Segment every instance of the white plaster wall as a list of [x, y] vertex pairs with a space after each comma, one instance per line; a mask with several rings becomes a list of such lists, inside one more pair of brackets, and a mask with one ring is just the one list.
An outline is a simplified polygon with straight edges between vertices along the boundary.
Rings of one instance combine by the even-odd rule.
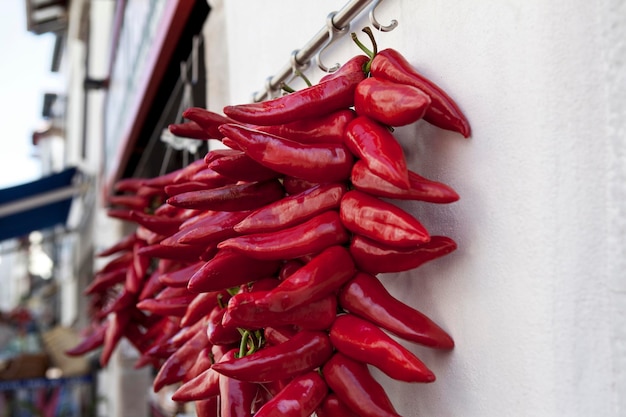
[[[446, 234], [458, 241], [459, 251], [411, 272], [384, 276], [385, 282], [396, 296], [423, 310], [452, 334], [458, 346], [452, 353], [435, 352], [405, 343], [433, 369], [439, 380], [429, 385], [398, 383], [377, 372], [402, 416], [620, 416], [626, 414], [626, 205], [626, 2], [615, 0], [595, 1], [436, 1], [385, 0], [377, 12], [382, 23], [394, 18], [400, 23], [396, 31], [377, 35], [380, 48], [394, 47], [455, 98], [472, 123], [473, 135], [469, 140], [422, 123], [396, 130], [412, 169], [425, 176], [447, 182], [459, 192], [462, 200], [448, 207], [406, 202], [402, 206], [420, 218], [433, 234]], [[226, 46], [224, 71], [208, 75], [228, 84], [228, 88], [208, 103], [243, 103], [289, 60], [289, 53], [305, 44], [324, 24], [327, 14], [344, 6], [342, 1], [295, 2], [284, 0], [238, 0], [224, 3], [225, 34], [216, 41]], [[323, 56], [329, 66], [359, 52], [347, 36]], [[365, 14], [352, 25], [359, 31], [367, 22]], [[313, 69], [307, 73], [315, 81], [321, 74]]]

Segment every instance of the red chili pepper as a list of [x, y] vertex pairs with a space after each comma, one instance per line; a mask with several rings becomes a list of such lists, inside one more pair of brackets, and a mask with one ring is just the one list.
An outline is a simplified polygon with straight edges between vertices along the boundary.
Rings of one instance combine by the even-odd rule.
[[456, 249], [457, 245], [451, 238], [443, 236], [431, 236], [430, 241], [412, 248], [401, 249], [388, 246], [359, 235], [354, 235], [350, 244], [350, 252], [359, 270], [373, 274], [392, 272], [400, 272], [410, 270], [418, 267], [427, 262], [448, 254]]
[[195, 362], [192, 366], [188, 371], [183, 379], [183, 383], [184, 383], [194, 378], [200, 374], [211, 368], [211, 367], [214, 362], [212, 352], [212, 346], [209, 346], [200, 351]]
[[209, 168], [217, 172], [226, 177], [239, 181], [263, 181], [280, 177], [282, 175], [275, 171], [262, 165], [251, 158], [240, 150], [238, 154], [221, 157], [209, 163]]
[[263, 334], [265, 339], [267, 343], [275, 345], [282, 343], [292, 338], [296, 334], [296, 330], [295, 330], [290, 326], [281, 326], [277, 327], [269, 326], [263, 329]]
[[258, 410], [254, 417], [307, 417], [311, 415], [321, 403], [327, 394], [328, 388], [325, 382], [317, 372], [312, 371], [300, 376], [298, 376], [288, 383], [281, 391]]
[[455, 346], [453, 339], [439, 326], [424, 314], [394, 297], [389, 293], [381, 282], [374, 276], [366, 273], [360, 272], [341, 289], [339, 296], [339, 301], [342, 308], [355, 315], [362, 317], [405, 340], [438, 349], [451, 349]]
[[168, 128], [171, 133], [176, 136], [186, 138], [202, 140], [206, 140], [210, 139], [206, 131], [197, 123], [192, 121], [187, 122], [170, 124]]
[[288, 260], [284, 262], [279, 271], [278, 277], [281, 281], [285, 279], [290, 276], [298, 270], [305, 264], [299, 260], [293, 259], [292, 260]]
[[127, 312], [122, 311], [118, 312], [114, 312], [110, 314], [104, 337], [102, 350], [99, 362], [102, 367], [106, 367], [114, 350], [124, 334], [125, 329], [130, 321], [130, 316]]
[[105, 257], [127, 251], [132, 249], [133, 245], [137, 241], [137, 237], [135, 233], [131, 233], [126, 236], [116, 243], [108, 248], [97, 253], [96, 256], [101, 257]]
[[301, 143], [343, 143], [343, 134], [348, 123], [355, 118], [355, 112], [351, 109], [341, 109], [332, 113], [316, 118], [309, 118], [295, 121], [290, 123], [284, 124], [265, 126], [256, 126], [255, 129]]
[[145, 246], [138, 250], [139, 254], [147, 257], [176, 260], [183, 262], [193, 262], [197, 261], [206, 248], [200, 245], [188, 245], [168, 246], [157, 243], [152, 245]]
[[114, 191], [121, 192], [136, 192], [146, 183], [146, 178], [122, 178], [115, 182], [113, 187]]
[[209, 342], [205, 331], [200, 331], [195, 334], [188, 340], [165, 361], [159, 370], [153, 381], [153, 388], [154, 392], [158, 392], [165, 386], [182, 381], [186, 373], [191, 367], [195, 361], [199, 352], [208, 346]]
[[308, 263], [278, 285], [275, 289], [271, 290], [263, 297], [256, 300], [255, 304], [270, 311], [280, 312], [289, 310], [323, 298], [337, 290], [355, 274], [356, 270], [350, 254], [343, 246], [332, 246], [318, 254]]
[[229, 301], [226, 313], [223, 318], [222, 324], [227, 327], [239, 327], [251, 329], [260, 329], [269, 326], [274, 327], [292, 325], [301, 329], [314, 330], [327, 330], [336, 317], [337, 300], [335, 295], [330, 295], [317, 301], [283, 312], [273, 312], [255, 305], [255, 301], [265, 296], [266, 291], [258, 291], [253, 293], [244, 293], [235, 295]]
[[169, 287], [186, 287], [190, 278], [205, 262], [199, 261], [186, 266], [176, 269], [170, 271], [159, 276], [159, 281], [163, 284]]
[[150, 298], [153, 298], [155, 294], [156, 294], [164, 288], [164, 286], [159, 280], [160, 275], [164, 272], [158, 270], [154, 270], [144, 284], [138, 296], [138, 300], [142, 300]]
[[395, 82], [414, 86], [428, 95], [431, 99], [431, 104], [424, 117], [425, 120], [434, 125], [444, 129], [451, 130], [461, 133], [465, 137], [469, 137], [471, 133], [469, 123], [457, 105], [441, 88], [418, 72], [415, 67], [408, 62], [400, 53], [392, 49], [386, 49], [378, 52], [372, 61], [370, 69], [372, 76], [378, 77], [390, 80]]
[[290, 176], [285, 176], [283, 179], [283, 186], [288, 195], [293, 195], [298, 194], [321, 184], [319, 182], [309, 181], [294, 177]]
[[365, 162], [368, 168], [377, 175], [398, 187], [404, 189], [410, 189], [407, 165], [403, 149], [392, 133], [379, 123], [365, 116], [359, 116], [349, 123], [345, 133], [345, 143], [352, 153]]
[[[219, 378], [220, 400], [220, 417], [252, 417], [252, 407], [258, 390], [258, 386], [252, 383], [220, 374]], [[236, 350], [230, 350], [222, 359], [219, 363], [214, 366], [229, 360], [234, 357]]]
[[123, 206], [130, 209], [135, 210], [141, 211], [146, 209], [149, 207], [150, 203], [149, 199], [145, 197], [137, 195], [113, 195], [108, 197], [108, 204], [111, 206]]
[[218, 127], [223, 124], [236, 122], [234, 120], [227, 117], [206, 109], [195, 107], [191, 107], [182, 112], [182, 116], [198, 124], [205, 132], [208, 138], [220, 140], [223, 135], [219, 132]]
[[218, 248], [237, 251], [257, 259], [272, 260], [292, 259], [319, 252], [331, 246], [345, 243], [349, 238], [337, 212], [331, 210], [316, 216], [309, 220], [294, 226], [273, 232], [252, 234], [230, 238], [218, 244]]
[[350, 108], [353, 104], [356, 85], [366, 77], [362, 70], [358, 70], [340, 75], [326, 81], [280, 97], [262, 102], [223, 107], [224, 113], [239, 122], [261, 125], [272, 125], [288, 123], [307, 118], [319, 117], [341, 109]]
[[269, 232], [293, 226], [328, 210], [338, 208], [342, 197], [347, 190], [345, 184], [321, 184], [295, 195], [288, 196], [260, 208], [252, 212], [234, 227], [235, 232], [244, 234]]
[[225, 308], [218, 305], [214, 307], [208, 316], [207, 321], [207, 335], [210, 343], [214, 345], [228, 345], [240, 341], [241, 335], [238, 330], [238, 329], [230, 327], [224, 327], [222, 324], [222, 318], [226, 310]]
[[219, 376], [221, 375], [211, 368], [209, 368], [181, 385], [177, 389], [172, 395], [172, 400], [179, 402], [186, 402], [202, 400], [219, 396], [220, 392], [219, 387]]
[[213, 365], [212, 369], [223, 375], [245, 381], [263, 383], [293, 377], [312, 370], [324, 364], [332, 354], [332, 348], [329, 338], [323, 331], [303, 331], [299, 332], [290, 339], [282, 344], [265, 347], [249, 355], [240, 358], [223, 360]]
[[355, 361], [340, 353], [335, 353], [322, 368], [323, 375], [330, 389], [336, 394], [339, 399], [358, 415], [362, 417], [400, 417], [383, 388], [371, 375], [366, 364]]
[[219, 417], [219, 397], [215, 396], [208, 399], [195, 401], [194, 403], [196, 415], [199, 417]]
[[367, 363], [376, 367], [392, 378], [398, 380], [408, 382], [431, 382], [435, 381], [435, 376], [419, 358], [389, 336], [382, 330], [374, 324], [366, 320], [350, 314], [344, 314], [337, 317], [330, 329], [329, 335], [334, 347], [343, 354], [357, 361]]
[[360, 417], [355, 413], [338, 398], [336, 394], [332, 393], [329, 393], [322, 402], [316, 411], [317, 417]]
[[149, 312], [156, 315], [167, 316], [182, 317], [185, 313], [190, 302], [192, 301], [196, 294], [192, 294], [188, 295], [175, 297], [160, 300], [156, 299], [146, 299], [138, 302], [136, 305], [138, 309]]
[[136, 211], [131, 211], [131, 217], [135, 222], [156, 233], [164, 235], [168, 235], [176, 232], [184, 220], [183, 218], [152, 215], [147, 213]]
[[211, 242], [220, 241], [237, 235], [239, 233], [234, 230], [234, 226], [247, 217], [252, 211], [237, 211], [233, 212], [225, 211], [210, 211], [203, 214], [199, 220], [189, 224], [183, 224], [178, 232], [166, 239], [162, 243], [167, 244], [167, 242], [175, 242], [181, 244], [205, 244]]
[[409, 213], [396, 206], [381, 199], [360, 191], [351, 190], [342, 197], [340, 208], [340, 216], [342, 223], [346, 228], [354, 233], [365, 236], [383, 244], [394, 247], [411, 248], [416, 245], [428, 242], [430, 238], [429, 233], [422, 224]]
[[200, 320], [192, 325], [179, 328], [177, 332], [169, 337], [161, 343], [152, 347], [147, 353], [148, 354], [155, 357], [167, 358], [181, 347], [185, 343], [199, 332], [205, 333], [204, 327], [206, 324], [204, 320]]
[[198, 191], [205, 190], [212, 187], [208, 187], [207, 184], [199, 181], [190, 181], [177, 184], [173, 184], [165, 186], [164, 190], [167, 196], [170, 197], [185, 193]]
[[233, 141], [251, 158], [260, 164], [275, 171], [288, 176], [292, 176], [315, 182], [338, 182], [348, 179], [353, 162], [353, 156], [342, 143], [326, 143], [306, 144], [300, 143], [271, 134], [234, 124], [229, 124], [220, 126], [220, 131], [227, 137]]
[[233, 184], [211, 189], [179, 194], [168, 198], [167, 203], [179, 207], [203, 210], [230, 211], [237, 211], [252, 210], [277, 200], [284, 196], [284, 190], [278, 180], [269, 180], [268, 181], [249, 183]]
[[220, 299], [226, 304], [229, 298], [228, 292], [224, 290], [225, 291], [215, 291], [203, 293], [199, 293], [189, 304], [186, 310], [185, 315], [181, 318], [180, 323], [181, 327], [189, 326], [197, 322], [210, 313], [213, 308], [218, 304]]
[[352, 73], [359, 72], [359, 71], [365, 74], [365, 67], [368, 63], [370, 59], [367, 55], [356, 55], [344, 63], [337, 71], [327, 74], [320, 79], [320, 83], [322, 83], [337, 77]]
[[220, 290], [233, 287], [248, 282], [274, 275], [278, 270], [281, 264], [277, 261], [271, 261], [255, 259], [234, 251], [226, 249], [220, 249], [217, 254], [195, 273], [190, 279], [188, 285], [188, 289], [193, 292], [206, 292]]
[[131, 263], [134, 256], [132, 251], [128, 251], [118, 255], [113, 258], [107, 262], [105, 266], [104, 266], [95, 273], [100, 274], [109, 272], [118, 269], [122, 267], [128, 267]]
[[411, 124], [421, 119], [425, 114], [431, 103], [430, 97], [417, 88], [410, 85], [401, 84], [375, 77], [369, 77], [358, 84], [355, 93], [355, 110], [358, 115], [367, 116], [383, 124], [391, 126], [403, 126]]
[[86, 295], [94, 294], [100, 292], [104, 291], [109, 288], [113, 286], [126, 280], [127, 268], [120, 268], [109, 272], [95, 274], [92, 282], [85, 288], [84, 293]]
[[73, 356], [81, 356], [98, 348], [104, 344], [105, 337], [106, 331], [107, 333], [108, 322], [105, 321], [96, 325], [87, 335], [83, 336], [78, 344], [64, 352], [66, 355]]
[[459, 196], [452, 188], [445, 184], [427, 179], [410, 170], [408, 172], [410, 187], [408, 190], [399, 188], [373, 173], [367, 166], [364, 161], [360, 160], [353, 165], [351, 176], [351, 184], [355, 189], [380, 197], [403, 200], [415, 200], [424, 201], [432, 203], [451, 203], [459, 200]]
[[173, 172], [177, 174], [173, 176], [172, 181], [173, 184], [178, 184], [188, 182], [192, 180], [196, 174], [206, 169], [207, 167], [202, 158], [188, 164], [179, 170]]

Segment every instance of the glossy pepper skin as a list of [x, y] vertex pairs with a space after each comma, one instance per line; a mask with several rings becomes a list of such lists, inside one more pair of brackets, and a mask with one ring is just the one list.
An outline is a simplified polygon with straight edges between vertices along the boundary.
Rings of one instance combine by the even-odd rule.
[[255, 413], [255, 417], [308, 417], [313, 413], [323, 400], [328, 392], [328, 388], [325, 382], [317, 372], [312, 371], [297, 377], [292, 380], [275, 396], [266, 403]]
[[227, 249], [220, 249], [216, 255], [191, 276], [187, 288], [193, 292], [207, 292], [220, 290], [240, 285], [244, 283], [271, 276], [277, 272], [280, 266], [280, 262], [272, 260], [268, 261], [251, 258], [241, 253]]
[[210, 139], [208, 134], [200, 125], [192, 121], [187, 121], [189, 122], [171, 124], [167, 127], [169, 131], [176, 136], [181, 137], [193, 139], [204, 140]]
[[369, 169], [377, 175], [401, 189], [410, 189], [407, 165], [403, 149], [392, 133], [385, 127], [379, 123], [365, 116], [358, 116], [346, 127], [345, 140], [346, 145], [355, 156], [364, 161]]
[[404, 126], [414, 123], [423, 117], [431, 103], [430, 97], [417, 88], [409, 85], [397, 83], [375, 77], [369, 77], [358, 84], [355, 93], [355, 110], [357, 114], [367, 116], [385, 125], [394, 126]]
[[261, 125], [272, 125], [283, 124], [314, 117], [319, 117], [337, 110], [349, 108], [353, 105], [354, 94], [357, 84], [365, 78], [363, 71], [353, 71], [295, 92], [273, 99], [262, 102], [229, 106], [224, 107], [223, 111], [229, 117], [239, 122]]
[[342, 308], [373, 323], [405, 340], [437, 349], [453, 349], [454, 341], [442, 328], [421, 312], [402, 302], [388, 292], [382, 283], [374, 276], [360, 271], [342, 288], [339, 294], [339, 302]]
[[330, 246], [343, 244], [348, 241], [349, 237], [336, 211], [331, 210], [316, 216], [309, 220], [294, 226], [272, 232], [251, 234], [230, 238], [217, 245], [219, 249], [228, 249], [242, 253], [252, 258], [263, 260], [279, 260], [292, 259], [317, 253]]
[[259, 233], [269, 232], [293, 226], [328, 210], [338, 208], [342, 197], [347, 191], [346, 185], [341, 183], [330, 183], [317, 185], [298, 194], [287, 196], [275, 202], [271, 203], [252, 212], [234, 227], [235, 231], [242, 234]]
[[446, 255], [454, 251], [457, 247], [456, 243], [450, 238], [445, 236], [432, 236], [429, 242], [415, 246], [414, 248], [397, 248], [382, 244], [366, 237], [355, 235], [351, 241], [349, 249], [358, 268], [362, 271], [373, 274], [393, 272], [400, 272], [410, 270], [418, 267], [427, 262]]
[[256, 129], [269, 133], [294, 141], [301, 143], [343, 143], [343, 133], [348, 123], [357, 116], [352, 109], [341, 109], [326, 115], [315, 118], [309, 118], [295, 121], [287, 124], [283, 124], [266, 126], [256, 126]]
[[205, 133], [207, 138], [220, 140], [222, 136], [218, 129], [220, 125], [228, 123], [235, 123], [235, 121], [225, 116], [203, 108], [195, 107], [191, 107], [184, 110], [182, 116], [185, 118], [199, 125]]
[[418, 72], [398, 51], [391, 49], [384, 49], [376, 54], [371, 63], [370, 71], [372, 76], [389, 80], [398, 83], [414, 86], [428, 95], [431, 99], [431, 103], [424, 117], [426, 121], [441, 128], [458, 132], [467, 138], [471, 135], [469, 123], [457, 105], [441, 88]]
[[264, 181], [282, 176], [275, 171], [262, 165], [255, 161], [243, 152], [237, 154], [221, 157], [209, 163], [208, 167], [226, 177], [239, 181]]
[[251, 210], [243, 211], [210, 211], [206, 212], [195, 222], [188, 224], [183, 224], [178, 232], [163, 240], [162, 244], [176, 243], [183, 244], [205, 244], [222, 240], [237, 235], [233, 228], [237, 224], [250, 214]]
[[168, 204], [178, 207], [202, 210], [231, 211], [239, 211], [252, 210], [279, 199], [284, 196], [284, 191], [280, 183], [276, 180], [267, 180], [267, 181], [248, 183], [233, 184], [211, 189], [178, 194], [167, 199]]
[[339, 399], [335, 393], [329, 393], [322, 402], [316, 411], [317, 417], [360, 417], [356, 414]]
[[208, 368], [191, 379], [182, 384], [172, 395], [172, 400], [179, 402], [195, 401], [218, 396], [220, 394], [219, 385], [219, 373], [210, 368]]
[[266, 308], [257, 305], [256, 301], [266, 295], [267, 291], [257, 291], [252, 293], [241, 293], [234, 296], [230, 299], [222, 323], [226, 327], [239, 327], [251, 329], [259, 329], [267, 327], [276, 327], [289, 325], [308, 330], [326, 330], [336, 318], [337, 298], [334, 294], [313, 302], [281, 312], [273, 312]]
[[375, 196], [393, 199], [404, 200], [412, 200], [423, 201], [431, 203], [445, 204], [454, 202], [459, 200], [459, 195], [448, 185], [425, 178], [408, 169], [409, 189], [402, 189], [392, 184], [375, 174], [369, 169], [364, 161], [360, 160], [353, 165], [351, 176], [351, 184], [356, 189]]
[[358, 415], [362, 417], [400, 417], [395, 410], [384, 389], [371, 375], [366, 364], [355, 361], [338, 352], [333, 355], [325, 364], [322, 369], [323, 375], [330, 389], [336, 394], [339, 399]]
[[346, 228], [354, 233], [362, 235], [384, 244], [395, 247], [410, 247], [430, 241], [430, 235], [424, 226], [410, 214], [397, 206], [360, 191], [351, 190], [342, 197], [340, 208], [340, 216], [342, 223]]
[[[219, 378], [220, 400], [220, 417], [252, 417], [252, 406], [258, 390], [258, 386], [252, 383], [230, 377], [220, 373]], [[233, 349], [225, 354], [220, 363], [232, 360], [237, 350]]]
[[220, 125], [220, 132], [234, 142], [251, 158], [263, 166], [282, 174], [315, 182], [340, 182], [349, 178], [353, 161], [353, 157], [349, 150], [341, 143], [325, 143], [303, 144], [274, 135], [234, 124]]
[[407, 382], [431, 382], [435, 381], [435, 376], [420, 359], [394, 340], [378, 327], [367, 320], [349, 314], [345, 314], [337, 317], [330, 329], [329, 335], [333, 345], [338, 351], [355, 360], [373, 365], [394, 379]]
[[351, 73], [362, 72], [365, 74], [365, 66], [370, 60], [369, 56], [362, 55], [356, 55], [347, 61], [336, 71], [327, 74], [320, 79], [320, 83]]
[[239, 358], [223, 360], [213, 365], [212, 369], [226, 376], [244, 381], [262, 383], [289, 378], [314, 369], [325, 363], [332, 354], [332, 346], [328, 337], [324, 332], [316, 331], [300, 331], [290, 339], [282, 344], [265, 347], [249, 355]]
[[271, 311], [280, 312], [289, 310], [323, 298], [338, 289], [356, 273], [355, 266], [349, 253], [343, 246], [333, 246], [324, 250], [310, 261], [284, 280], [275, 288], [266, 293], [264, 297], [257, 300], [256, 305], [267, 309]]
[[70, 356], [80, 356], [92, 351], [100, 347], [104, 344], [105, 336], [107, 330], [108, 322], [104, 322], [99, 324], [88, 334], [81, 339], [78, 344], [67, 350], [64, 353]]

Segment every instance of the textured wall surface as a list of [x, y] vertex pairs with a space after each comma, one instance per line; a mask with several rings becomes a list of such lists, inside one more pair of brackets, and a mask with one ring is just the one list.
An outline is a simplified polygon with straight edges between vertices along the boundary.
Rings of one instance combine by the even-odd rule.
[[[424, 311], [452, 334], [458, 346], [450, 353], [435, 352], [408, 344], [434, 371], [439, 379], [430, 385], [399, 384], [378, 373], [402, 416], [618, 416], [626, 414], [626, 35], [626, 2], [614, 0], [595, 1], [435, 1], [385, 0], [376, 12], [383, 23], [395, 17], [400, 23], [395, 32], [376, 34], [381, 48], [394, 47], [455, 98], [472, 123], [473, 135], [469, 140], [421, 122], [397, 131], [412, 170], [455, 187], [462, 199], [448, 207], [406, 202], [402, 206], [418, 216], [433, 234], [446, 234], [459, 242], [459, 251], [410, 272], [383, 277], [393, 294]], [[225, 2], [225, 35], [215, 42], [227, 43], [226, 72], [211, 75], [227, 82], [230, 95], [210, 102], [244, 102], [288, 61], [291, 51], [302, 46], [323, 26], [328, 13], [345, 5], [339, 1], [295, 2], [283, 0]], [[329, 66], [359, 52], [347, 36], [322, 56]], [[368, 22], [364, 15], [352, 24], [356, 32]], [[307, 73], [315, 81], [321, 74], [314, 68]]]

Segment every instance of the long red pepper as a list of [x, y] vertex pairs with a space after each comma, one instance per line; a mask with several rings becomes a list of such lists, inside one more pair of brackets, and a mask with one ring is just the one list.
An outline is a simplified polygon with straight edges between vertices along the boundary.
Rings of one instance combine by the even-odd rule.
[[82, 337], [78, 344], [67, 350], [64, 353], [70, 356], [80, 356], [92, 351], [100, 347], [104, 344], [105, 337], [106, 331], [107, 333], [108, 322], [105, 321], [97, 325], [86, 335]]
[[164, 273], [159, 276], [159, 281], [163, 284], [169, 287], [186, 287], [190, 278], [205, 262], [201, 261], [197, 261], [192, 263], [189, 265]]
[[182, 112], [182, 116], [198, 124], [205, 132], [208, 138], [221, 140], [222, 136], [218, 129], [220, 125], [228, 123], [234, 123], [234, 120], [225, 116], [203, 108], [195, 107], [191, 107]]
[[459, 200], [459, 195], [448, 185], [425, 178], [408, 169], [408, 174], [410, 187], [406, 190], [398, 187], [392, 184], [375, 174], [369, 169], [364, 161], [360, 160], [353, 165], [351, 176], [351, 183], [354, 188], [372, 195], [393, 199], [408, 200], [416, 200], [434, 203], [451, 203]]
[[366, 72], [365, 66], [370, 61], [370, 57], [365, 55], [356, 55], [344, 63], [338, 70], [325, 75], [320, 79], [320, 83], [326, 82], [326, 81], [349, 74], [353, 73], [362, 72], [364, 75]]
[[132, 249], [133, 246], [137, 239], [137, 235], [134, 233], [130, 233], [120, 240], [111, 246], [99, 252], [95, 255], [99, 257], [104, 257], [120, 253]]
[[397, 206], [360, 191], [351, 190], [342, 197], [340, 208], [340, 216], [342, 223], [346, 228], [354, 233], [368, 237], [383, 244], [395, 247], [413, 247], [418, 244], [427, 243], [430, 239], [430, 235], [423, 225], [409, 213]]
[[406, 58], [397, 51], [392, 49], [386, 49], [378, 52], [372, 61], [370, 69], [372, 76], [378, 77], [396, 82], [414, 86], [428, 95], [431, 99], [431, 103], [424, 117], [425, 120], [432, 124], [441, 128], [455, 131], [460, 133], [465, 137], [469, 137], [471, 133], [469, 123], [455, 102], [448, 95], [444, 90], [418, 72], [414, 66], [408, 62]]
[[183, 316], [180, 321], [181, 328], [195, 323], [209, 314], [214, 307], [221, 301], [225, 304], [228, 302], [229, 296], [227, 291], [223, 290], [224, 291], [218, 291], [199, 293], [189, 304], [184, 315]]
[[385, 127], [379, 123], [365, 116], [359, 116], [349, 123], [345, 133], [345, 143], [353, 154], [365, 162], [368, 168], [377, 175], [398, 187], [404, 189], [410, 189], [407, 165], [403, 149], [393, 134]]
[[253, 329], [259, 329], [267, 327], [276, 327], [288, 325], [292, 325], [302, 329], [313, 330], [327, 330], [336, 317], [337, 299], [334, 294], [321, 299], [284, 312], [273, 312], [256, 305], [255, 301], [263, 297], [267, 293], [263, 290], [251, 293], [243, 293], [235, 295], [229, 300], [227, 310], [223, 318], [222, 324], [227, 327], [239, 327]]
[[168, 198], [167, 203], [179, 207], [203, 210], [232, 211], [240, 211], [256, 209], [264, 205], [277, 200], [283, 197], [284, 191], [280, 183], [276, 180], [269, 180], [261, 182], [233, 184], [211, 189], [179, 194]]
[[316, 216], [309, 220], [294, 226], [273, 232], [246, 235], [230, 238], [217, 245], [219, 249], [229, 249], [240, 252], [256, 259], [273, 260], [292, 259], [317, 253], [330, 246], [345, 243], [349, 237], [336, 211], [331, 210]]
[[234, 226], [248, 216], [252, 211], [236, 211], [232, 212], [226, 211], [210, 211], [209, 215], [204, 216], [199, 220], [188, 225], [183, 225], [178, 232], [163, 240], [162, 244], [176, 243], [181, 244], [204, 244], [221, 240], [238, 235], [234, 230]]
[[430, 97], [417, 88], [409, 85], [397, 83], [375, 77], [369, 77], [358, 84], [355, 93], [355, 110], [358, 115], [367, 116], [383, 124], [391, 126], [404, 126], [416, 122], [423, 117], [431, 103]]
[[212, 369], [224, 375], [245, 381], [263, 383], [288, 378], [313, 370], [326, 362], [332, 353], [332, 346], [328, 337], [324, 332], [316, 331], [301, 331], [282, 344], [265, 347], [249, 355], [234, 359], [223, 360], [213, 365]]
[[199, 417], [221, 417], [219, 413], [220, 412], [219, 403], [219, 397], [218, 396], [207, 399], [194, 401], [194, 405], [196, 414]]
[[235, 251], [227, 249], [220, 249], [217, 254], [196, 272], [190, 279], [188, 285], [189, 290], [195, 292], [206, 292], [220, 290], [243, 284], [244, 283], [274, 275], [278, 270], [280, 266], [280, 262], [276, 260], [263, 260], [255, 259]]
[[300, 143], [274, 135], [235, 124], [220, 125], [220, 131], [227, 137], [233, 141], [252, 159], [264, 166], [282, 174], [317, 182], [337, 182], [345, 180], [349, 177], [353, 161], [353, 157], [349, 150], [341, 143], [324, 143], [306, 144]]
[[353, 105], [355, 88], [360, 81], [364, 79], [365, 75], [362, 70], [358, 70], [338, 76], [329, 80], [280, 97], [262, 102], [229, 106], [224, 107], [224, 113], [239, 122], [261, 125], [272, 125], [288, 123], [303, 119], [322, 116], [337, 110], [349, 108]]
[[[220, 417], [252, 417], [252, 406], [258, 390], [258, 386], [252, 383], [220, 374], [219, 378], [220, 400]], [[219, 363], [233, 359], [235, 354], [236, 350], [231, 350], [225, 355]]]
[[120, 311], [118, 312], [114, 312], [110, 314], [108, 323], [104, 337], [102, 353], [101, 353], [99, 361], [101, 366], [105, 367], [108, 363], [115, 348], [123, 336], [126, 327], [130, 321], [130, 315], [124, 311]]
[[259, 130], [301, 143], [343, 143], [343, 133], [348, 123], [357, 116], [352, 109], [341, 109], [332, 113], [316, 118], [308, 118], [291, 122], [293, 123], [265, 126], [256, 126], [255, 128]]
[[390, 294], [381, 282], [375, 276], [359, 271], [341, 290], [339, 294], [339, 301], [342, 308], [373, 323], [405, 340], [438, 349], [451, 349], [455, 346], [452, 338], [439, 326], [424, 314], [399, 300]]
[[431, 236], [430, 241], [412, 248], [401, 249], [382, 244], [362, 236], [356, 235], [352, 239], [350, 245], [350, 252], [358, 268], [363, 271], [373, 274], [382, 273], [407, 271], [418, 267], [427, 262], [446, 255], [458, 248], [456, 244], [451, 238], [444, 236]]
[[156, 258], [176, 260], [183, 262], [194, 262], [198, 260], [200, 256], [207, 249], [200, 245], [189, 245], [169, 246], [158, 244], [149, 245], [139, 249], [138, 253], [143, 256]]
[[336, 183], [330, 184], [321, 184], [297, 194], [288, 196], [255, 210], [233, 227], [236, 232], [244, 234], [269, 232], [290, 227], [309, 219], [325, 211], [339, 207], [340, 200], [347, 190], [346, 184]]
[[431, 382], [435, 381], [435, 376], [419, 358], [389, 336], [382, 330], [374, 324], [364, 319], [349, 314], [345, 314], [337, 317], [330, 329], [329, 335], [333, 345], [338, 351], [355, 360], [373, 365], [394, 379], [407, 382]]
[[266, 293], [263, 298], [259, 298], [256, 304], [271, 311], [281, 312], [321, 299], [337, 289], [354, 275], [356, 270], [349, 252], [342, 246], [332, 246], [318, 254], [309, 262], [283, 281], [275, 288]]
[[297, 377], [290, 381], [281, 391], [258, 410], [254, 417], [307, 417], [311, 415], [321, 403], [328, 392], [328, 388], [325, 382], [317, 372], [313, 371]]
[[263, 181], [280, 177], [281, 174], [255, 161], [242, 151], [235, 155], [226, 156], [216, 159], [209, 164], [209, 168], [217, 172], [226, 177], [239, 181]]
[[85, 295], [94, 294], [103, 291], [113, 286], [126, 280], [126, 275], [128, 270], [125, 268], [119, 268], [119, 269], [108, 272], [96, 274], [93, 279], [85, 289], [84, 292]]
[[332, 393], [329, 393], [322, 402], [316, 411], [317, 417], [360, 417], [355, 413], [338, 398], [336, 394]]
[[210, 343], [214, 345], [227, 345], [235, 343], [241, 339], [241, 335], [238, 330], [238, 329], [230, 327], [224, 327], [222, 324], [222, 318], [227, 309], [218, 305], [214, 307], [212, 311], [209, 314], [207, 320], [207, 335]]
[[199, 374], [186, 382], [180, 385], [172, 395], [172, 400], [179, 402], [185, 402], [201, 400], [220, 395], [219, 384], [219, 374], [214, 369], [209, 368]]
[[176, 232], [185, 219], [178, 217], [157, 216], [137, 211], [131, 211], [131, 219], [152, 231], [159, 234], [168, 235]]
[[384, 389], [371, 375], [366, 364], [355, 361], [340, 353], [335, 353], [325, 364], [322, 369], [323, 375], [330, 389], [336, 394], [338, 398], [357, 414], [362, 417], [399, 417]]
[[210, 139], [207, 133], [200, 125], [195, 122], [191, 121], [180, 123], [176, 123], [168, 125], [168, 130], [176, 136], [186, 138], [202, 140], [206, 140]]

